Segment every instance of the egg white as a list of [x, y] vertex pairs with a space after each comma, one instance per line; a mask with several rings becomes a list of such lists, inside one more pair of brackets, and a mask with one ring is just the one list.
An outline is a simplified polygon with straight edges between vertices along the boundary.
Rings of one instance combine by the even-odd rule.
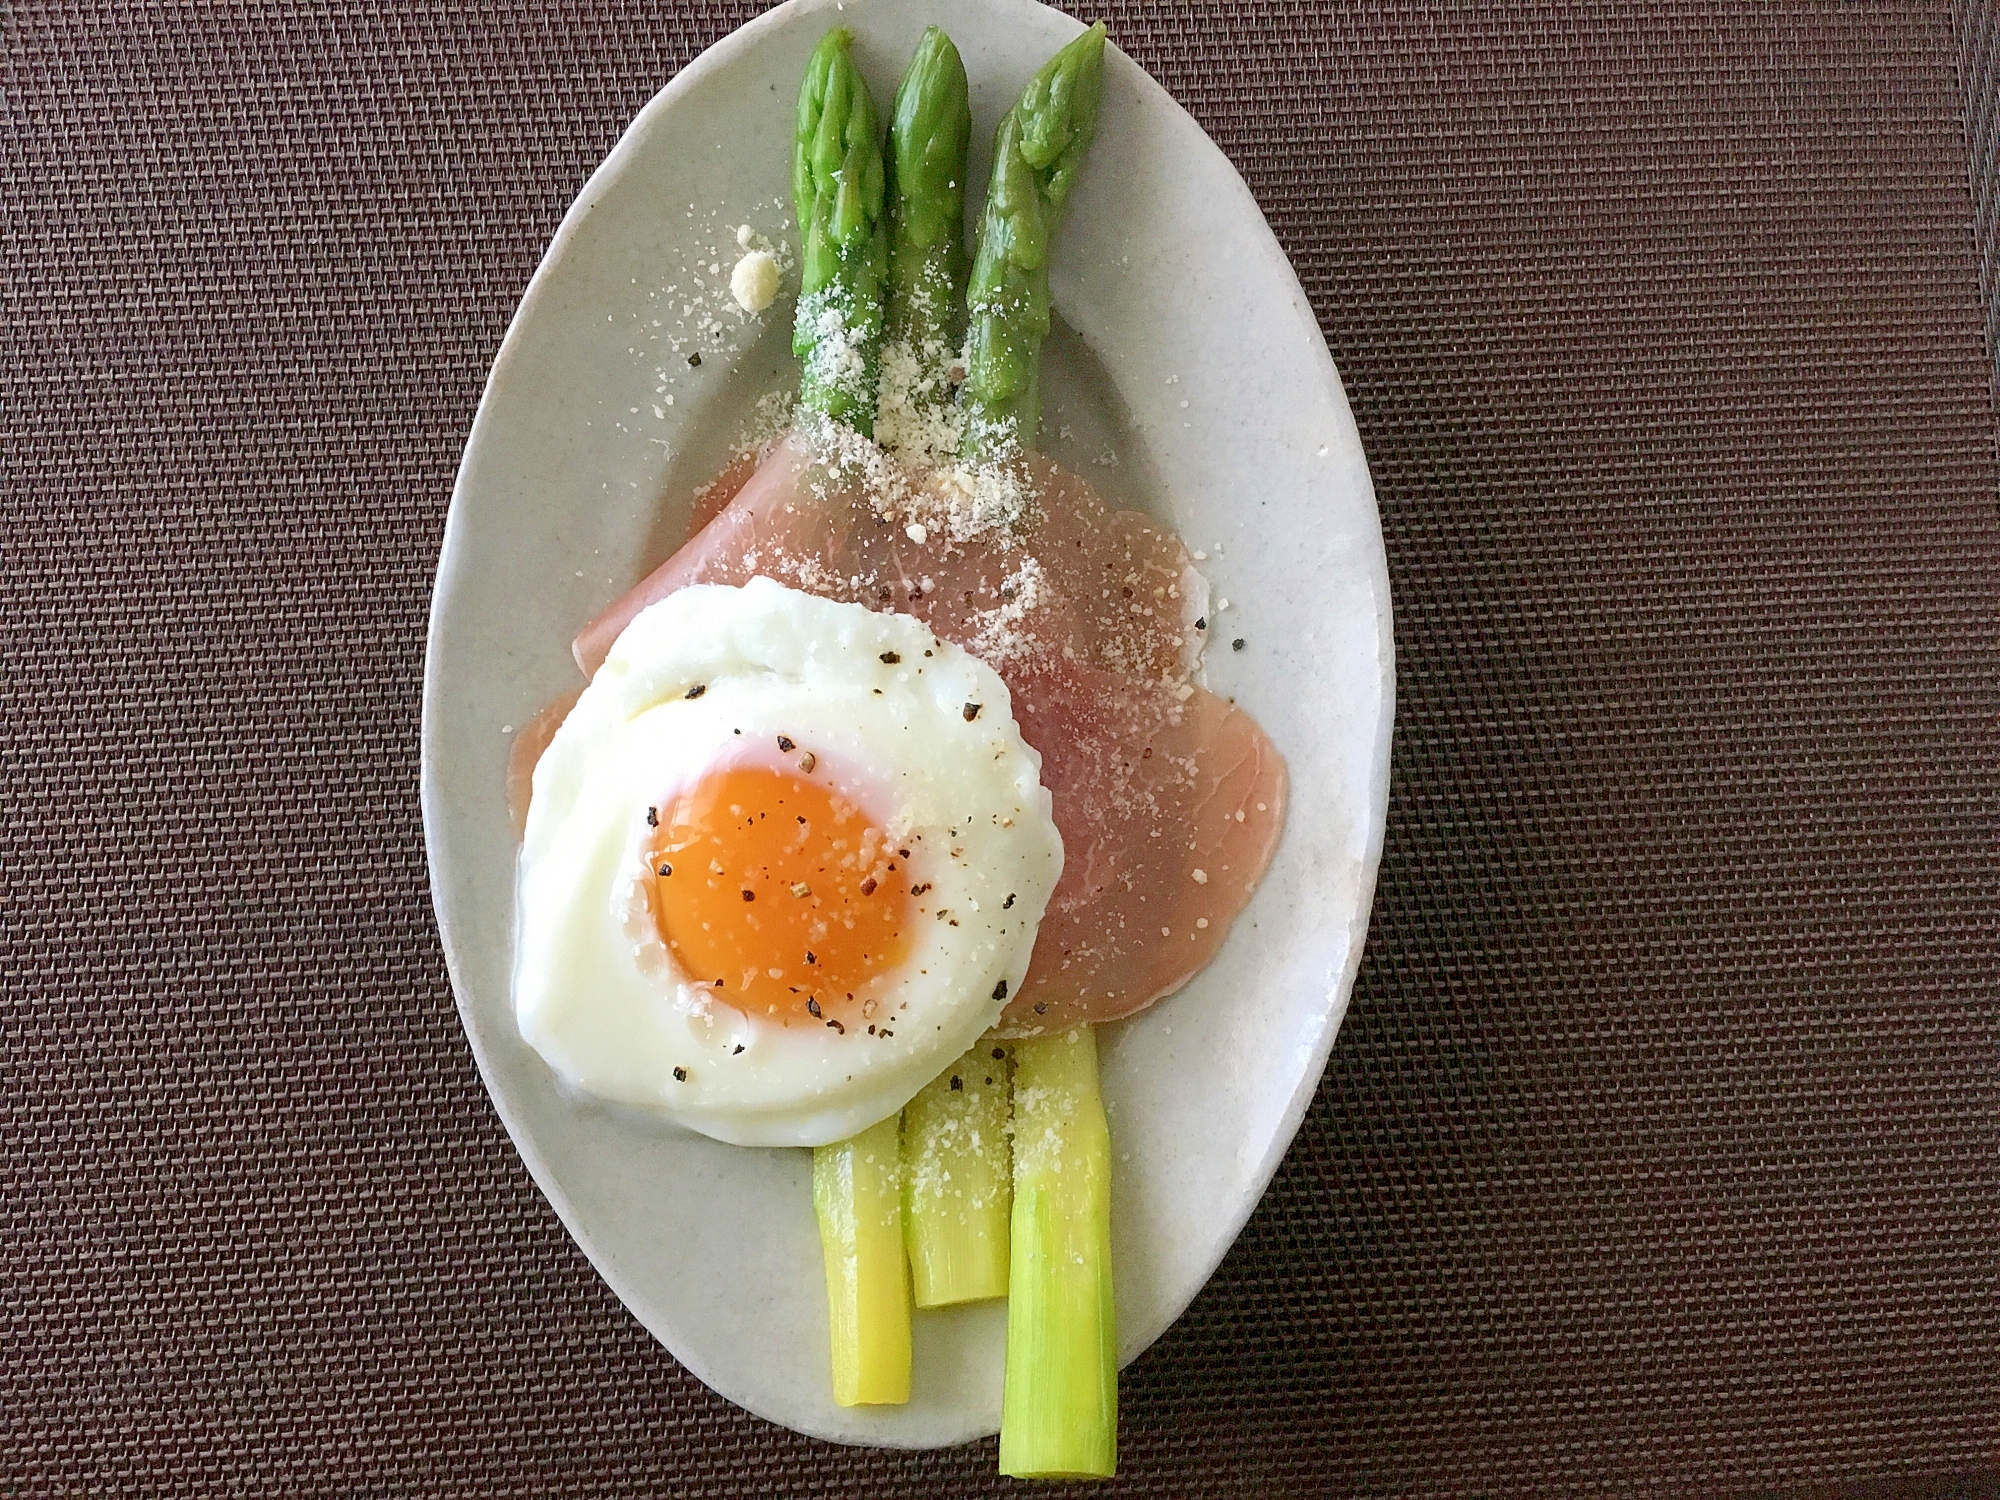
[[[521, 1034], [570, 1087], [665, 1116], [717, 1139], [737, 1144], [808, 1146], [839, 1140], [893, 1113], [991, 1026], [1028, 967], [1038, 923], [1064, 862], [1037, 753], [1022, 740], [1005, 686], [991, 668], [912, 618], [818, 598], [759, 577], [740, 587], [690, 586], [645, 609], [626, 629], [537, 764], [520, 866], [514, 997]], [[647, 813], [720, 764], [792, 765], [811, 750], [813, 772], [907, 848], [910, 885], [930, 884], [915, 909], [908, 959], [879, 983], [875, 1036], [861, 1026], [787, 1026], [741, 1013], [680, 973], [658, 936], [645, 902]]]

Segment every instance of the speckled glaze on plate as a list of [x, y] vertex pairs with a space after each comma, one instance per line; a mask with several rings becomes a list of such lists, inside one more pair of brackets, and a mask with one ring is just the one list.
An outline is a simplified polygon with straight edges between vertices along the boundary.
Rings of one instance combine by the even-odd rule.
[[[803, 1152], [734, 1149], [565, 1092], [516, 1031], [509, 996], [516, 845], [503, 785], [511, 731], [578, 682], [568, 645], [576, 629], [679, 542], [693, 488], [714, 473], [758, 395], [791, 382], [788, 295], [758, 320], [730, 317], [724, 293], [739, 223], [786, 240], [792, 103], [808, 52], [830, 24], [849, 25], [877, 100], [885, 102], [924, 25], [948, 26], [974, 86], [976, 184], [994, 124], [1029, 76], [1080, 24], [1030, 0], [791, 0], [710, 48], [644, 108], [567, 213], [506, 334], [468, 441], [449, 513], [431, 617], [424, 699], [422, 801], [438, 922], [463, 1022], [493, 1101], [531, 1173], [581, 1248], [634, 1315], [704, 1382], [761, 1417], [826, 1439], [900, 1446], [952, 1445], [997, 1430], [1005, 1313], [999, 1303], [917, 1315], [913, 1399], [906, 1407], [839, 1409], [830, 1398], [824, 1292]], [[1045, 360], [1047, 446], [1119, 502], [1152, 510], [1199, 550], [1216, 596], [1206, 680], [1254, 712], [1289, 761], [1294, 803], [1274, 866], [1216, 962], [1173, 998], [1102, 1033], [1104, 1082], [1115, 1153], [1113, 1234], [1121, 1355], [1127, 1362], [1163, 1333], [1203, 1285], [1257, 1203], [1309, 1102], [1340, 1022], [1361, 951], [1383, 831], [1394, 681], [1387, 572], [1369, 472], [1339, 379], [1296, 278], [1238, 174], [1187, 113], [1115, 46], [1108, 57], [1103, 126], [1055, 252], [1056, 333]]]

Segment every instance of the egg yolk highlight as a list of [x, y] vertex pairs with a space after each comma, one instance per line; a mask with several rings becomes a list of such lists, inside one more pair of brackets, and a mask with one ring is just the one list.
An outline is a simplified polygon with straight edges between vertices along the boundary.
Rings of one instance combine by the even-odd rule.
[[867, 1024], [882, 977], [898, 967], [909, 952], [913, 899], [907, 885], [907, 858], [861, 810], [819, 781], [782, 769], [746, 765], [714, 771], [655, 813], [658, 830], [648, 842], [652, 906], [660, 935], [683, 974], [746, 1014], [790, 1025]]

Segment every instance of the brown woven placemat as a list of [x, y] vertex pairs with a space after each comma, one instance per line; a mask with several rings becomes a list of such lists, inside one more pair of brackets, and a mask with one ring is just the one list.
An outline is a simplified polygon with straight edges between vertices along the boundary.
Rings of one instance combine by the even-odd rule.
[[[1245, 170], [1318, 309], [1374, 462], [1394, 578], [1401, 681], [1393, 806], [1369, 956], [1325, 1084], [1271, 1193], [1213, 1284], [1126, 1384], [1123, 1496], [1742, 1493], [1977, 1470], [2000, 1461], [2000, 625], [2000, 521], [1958, 64], [1991, 143], [1990, 21], [1939, 5], [1130, 3], [1104, 5], [1115, 36], [1183, 99]], [[707, 1394], [614, 1303], [527, 1180], [484, 1099], [456, 1023], [429, 914], [414, 781], [427, 591], [460, 442], [512, 306], [569, 197], [649, 93], [754, 7], [707, 4], [13, 4], [0, 9], [0, 631], [0, 1491], [10, 1495], [929, 1496], [997, 1493], [991, 1445], [924, 1457], [844, 1451], [774, 1430]]]

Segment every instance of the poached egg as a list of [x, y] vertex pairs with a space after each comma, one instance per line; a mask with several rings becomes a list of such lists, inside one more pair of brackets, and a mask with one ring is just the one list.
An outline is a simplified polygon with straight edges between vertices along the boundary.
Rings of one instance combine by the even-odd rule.
[[571, 1088], [661, 1115], [731, 1144], [809, 1146], [840, 1140], [893, 1113], [992, 1026], [1027, 970], [1039, 922], [1064, 861], [1037, 753], [1022, 740], [1006, 687], [990, 667], [910, 617], [824, 599], [757, 577], [740, 586], [691, 585], [644, 609], [627, 627], [536, 765], [520, 866], [514, 1000], [522, 1034]]

